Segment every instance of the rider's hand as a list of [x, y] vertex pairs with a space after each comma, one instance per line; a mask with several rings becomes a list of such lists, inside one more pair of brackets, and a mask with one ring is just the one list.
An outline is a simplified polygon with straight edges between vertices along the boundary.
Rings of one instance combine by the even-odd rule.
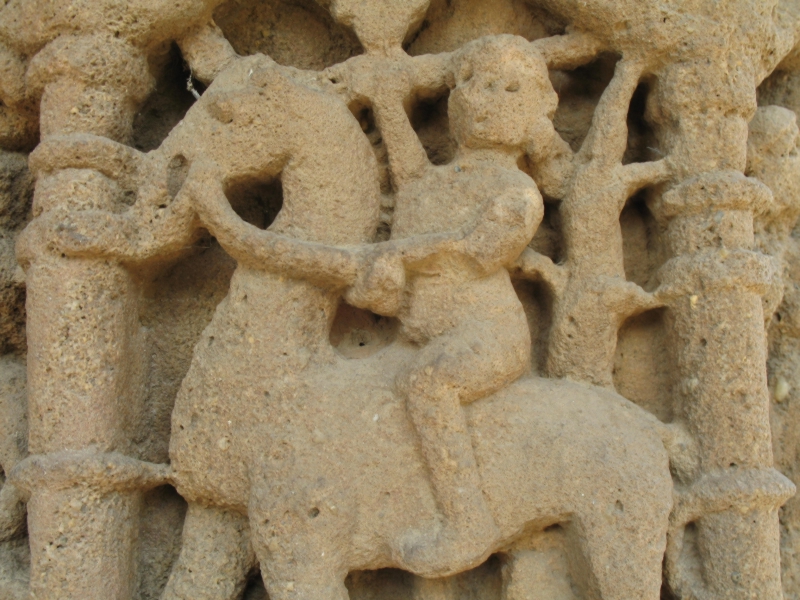
[[365, 257], [364, 264], [354, 284], [345, 291], [344, 298], [348, 303], [359, 308], [367, 309], [381, 315], [390, 316], [397, 314], [401, 306], [406, 282], [405, 271], [401, 255], [390, 250], [374, 254], [370, 254]]

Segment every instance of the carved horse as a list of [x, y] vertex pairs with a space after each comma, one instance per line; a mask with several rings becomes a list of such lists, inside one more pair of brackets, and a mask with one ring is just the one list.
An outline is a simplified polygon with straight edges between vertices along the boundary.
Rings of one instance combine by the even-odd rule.
[[[270, 126], [302, 129], [286, 137], [303, 150], [302, 162], [270, 137], [232, 126], [239, 114], [248, 115], [248, 97], [264, 102], [250, 83], [243, 90], [216, 92], [226, 81], [214, 82], [198, 108], [219, 122], [215, 146], [229, 135], [228, 152], [215, 151], [214, 166], [191, 170], [181, 192], [216, 214], [214, 231], [223, 247], [240, 261], [230, 291], [196, 346], [194, 359], [175, 406], [171, 444], [172, 468], [179, 491], [193, 504], [211, 505], [248, 516], [250, 527], [235, 528], [235, 535], [250, 536], [271, 599], [343, 600], [349, 596], [343, 582], [349, 571], [387, 567], [408, 568], [423, 532], [440, 526], [435, 500], [403, 403], [393, 392], [395, 369], [414, 348], [396, 342], [368, 358], [353, 361], [338, 355], [328, 338], [344, 278], [332, 276], [327, 266], [337, 261], [338, 274], [353, 270], [330, 245], [360, 244], [375, 226], [377, 200], [374, 157], [344, 106], [283, 76], [259, 71], [255, 78], [296, 95], [335, 114], [339, 121], [321, 110], [295, 116], [288, 97], [279, 98], [287, 113]], [[524, 534], [556, 524], [564, 526], [589, 575], [582, 584], [588, 594], [608, 600], [657, 599], [673, 487], [657, 421], [611, 391], [529, 376], [466, 409], [486, 497], [504, 537], [493, 551], [511, 551]], [[284, 207], [268, 233], [242, 223], [226, 203], [223, 182], [268, 164], [259, 156], [242, 162], [255, 138], [283, 157]], [[334, 122], [341, 128], [336, 153], [316, 136]], [[200, 143], [194, 153], [207, 157], [213, 149]], [[286, 236], [308, 242], [297, 250]], [[454, 564], [450, 573], [472, 566]]]
[[[403, 402], [393, 392], [395, 371], [416, 348], [397, 342], [365, 359], [346, 359], [332, 347], [328, 336], [343, 291], [357, 277], [359, 252], [367, 251], [377, 226], [380, 200], [376, 162], [369, 144], [343, 101], [312, 76], [277, 66], [264, 56], [241, 59], [222, 72], [160, 148], [143, 158], [142, 168], [159, 182], [142, 192], [127, 221], [127, 237], [108, 226], [79, 234], [79, 222], [61, 228], [62, 243], [90, 252], [141, 259], [185, 246], [199, 227], [194, 210], [238, 263], [227, 295], [198, 342], [174, 407], [170, 451], [174, 484], [190, 504], [184, 531], [184, 545], [163, 597], [200, 599], [238, 599], [257, 557], [271, 600], [346, 600], [345, 576], [352, 570], [398, 567], [431, 577], [463, 571], [475, 565], [452, 564], [446, 571], [429, 572], [414, 561], [414, 551], [440, 523], [433, 492]], [[606, 600], [658, 599], [673, 484], [657, 420], [611, 391], [531, 375], [466, 408], [487, 502], [503, 535], [491, 552], [514, 552], [529, 534], [557, 524], [564, 528], [585, 595]], [[265, 181], [280, 177], [284, 206], [266, 232], [241, 220], [225, 198], [228, 186], [244, 181]]]

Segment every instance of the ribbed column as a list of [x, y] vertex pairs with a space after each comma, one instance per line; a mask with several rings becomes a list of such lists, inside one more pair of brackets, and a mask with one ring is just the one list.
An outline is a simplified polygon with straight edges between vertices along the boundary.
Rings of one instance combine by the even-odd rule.
[[[137, 418], [142, 380], [142, 359], [136, 285], [127, 269], [107, 260], [66, 258], [29, 232], [20, 246], [27, 273], [29, 447], [32, 455], [14, 471], [15, 481], [30, 492], [28, 514], [31, 550], [31, 597], [42, 600], [131, 599], [135, 583], [135, 553], [141, 488], [163, 481], [163, 473], [125, 457]], [[41, 95], [41, 145], [30, 161], [37, 174], [34, 215], [96, 209], [120, 212], [126, 191], [115, 175], [125, 147], [110, 140], [126, 141], [137, 104], [149, 90], [151, 82], [145, 57], [124, 41], [108, 36], [63, 36], [50, 43], [33, 60], [27, 77]]]
[[[761, 295], [766, 292], [775, 268], [771, 258], [753, 251], [753, 212], [772, 199], [766, 186], [731, 169], [697, 175], [665, 194], [653, 208], [658, 218], [666, 224], [666, 239], [673, 257], [660, 271], [661, 286], [658, 293], [668, 306], [667, 323], [677, 369], [676, 419], [691, 433], [697, 446], [697, 465], [690, 479], [679, 485], [667, 562], [669, 582], [680, 597], [737, 600], [777, 600], [781, 598], [778, 509], [794, 491], [794, 486], [773, 468], [766, 369], [766, 352]], [[685, 526], [690, 524], [691, 536], [685, 535]]]

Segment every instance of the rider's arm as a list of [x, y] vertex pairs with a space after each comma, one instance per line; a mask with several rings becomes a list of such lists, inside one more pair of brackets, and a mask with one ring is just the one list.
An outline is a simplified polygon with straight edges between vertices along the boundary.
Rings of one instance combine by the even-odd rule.
[[531, 241], [542, 219], [544, 210], [542, 198], [535, 186], [512, 188], [489, 200], [473, 228], [456, 244], [458, 252], [471, 260], [480, 272], [489, 274], [512, 264]]
[[423, 269], [427, 261], [439, 255], [460, 255], [471, 261], [482, 272], [488, 274], [504, 266], [511, 266], [531, 240], [543, 216], [543, 204], [541, 196], [536, 188], [532, 186], [512, 188], [488, 201], [480, 215], [472, 225], [460, 230], [444, 233], [428, 234], [377, 244], [375, 248], [378, 252], [394, 254], [409, 272]]
[[190, 194], [200, 219], [225, 250], [240, 263], [256, 268], [285, 275], [292, 278], [305, 280], [323, 287], [342, 288], [352, 284], [355, 280], [359, 269], [358, 256], [355, 250], [302, 241], [269, 231], [262, 230], [242, 220], [231, 207], [224, 194], [221, 184], [210, 179], [199, 179], [185, 184], [181, 193]]
[[472, 227], [445, 233], [427, 234], [376, 244], [370, 248], [369, 267], [361, 270], [353, 286], [346, 291], [345, 298], [353, 305], [386, 315], [395, 315], [402, 304], [402, 295], [405, 285], [405, 273], [423, 270], [430, 259], [442, 255], [460, 255], [473, 263], [477, 271], [488, 275], [505, 266], [511, 266], [530, 241], [543, 216], [543, 204], [541, 196], [534, 186], [510, 189], [487, 202], [484, 209]]

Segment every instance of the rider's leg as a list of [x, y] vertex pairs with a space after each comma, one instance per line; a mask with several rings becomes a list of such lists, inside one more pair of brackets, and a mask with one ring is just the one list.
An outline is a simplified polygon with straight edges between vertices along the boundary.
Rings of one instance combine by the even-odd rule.
[[405, 554], [411, 567], [427, 575], [448, 574], [445, 564], [473, 565], [481, 562], [499, 534], [493, 518], [482, 492], [479, 473], [462, 405], [502, 388], [521, 374], [529, 366], [530, 342], [526, 323], [507, 337], [498, 334], [509, 330], [508, 322], [477, 321], [465, 323], [428, 343], [398, 377], [397, 384], [400, 391], [406, 397], [409, 415], [420, 439], [423, 456], [428, 467], [433, 488], [446, 520], [444, 533], [423, 548], [418, 545]]
[[408, 383], [403, 382], [402, 389], [406, 394], [409, 415], [419, 437], [424, 459], [427, 464], [432, 485], [438, 501], [449, 525], [458, 528], [463, 535], [470, 535], [468, 529], [475, 529], [487, 533], [492, 529], [493, 521], [482, 494], [479, 476], [470, 437], [458, 392], [449, 382], [443, 371], [451, 363], [445, 356], [435, 366], [430, 364], [410, 371], [408, 375]]

